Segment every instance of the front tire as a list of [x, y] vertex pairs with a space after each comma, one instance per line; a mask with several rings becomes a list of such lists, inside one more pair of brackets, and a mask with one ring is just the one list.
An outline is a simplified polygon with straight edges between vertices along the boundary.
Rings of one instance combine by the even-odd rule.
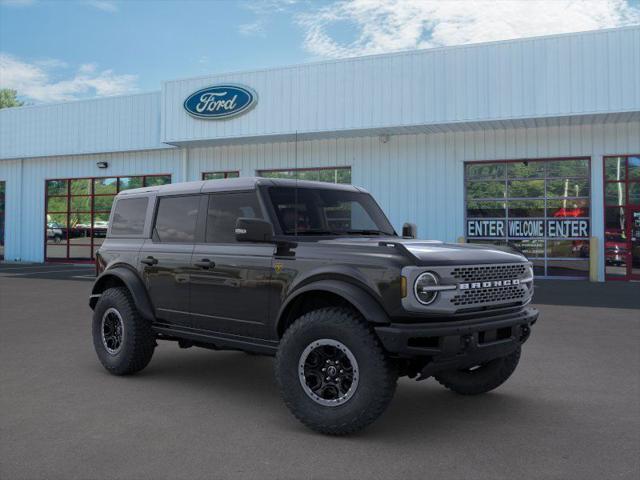
[[521, 348], [519, 347], [514, 352], [506, 356], [492, 360], [484, 364], [467, 369], [445, 371], [433, 376], [440, 384], [456, 393], [464, 395], [473, 395], [482, 394], [491, 391], [503, 384], [513, 373], [518, 365], [521, 354]]
[[297, 319], [285, 333], [280, 344], [275, 363], [276, 379], [285, 403], [292, 413], [306, 426], [320, 433], [332, 435], [350, 434], [365, 428], [383, 413], [394, 395], [398, 375], [394, 364], [386, 356], [377, 339], [359, 315], [350, 310], [341, 308], [322, 308], [308, 313]]
[[129, 291], [125, 288], [110, 288], [103, 293], [95, 306], [92, 325], [93, 344], [98, 357], [103, 366], [111, 373], [115, 375], [126, 375], [135, 373], [145, 368], [151, 359], [155, 348], [155, 337], [151, 329], [149, 322], [142, 318], [136, 308]]

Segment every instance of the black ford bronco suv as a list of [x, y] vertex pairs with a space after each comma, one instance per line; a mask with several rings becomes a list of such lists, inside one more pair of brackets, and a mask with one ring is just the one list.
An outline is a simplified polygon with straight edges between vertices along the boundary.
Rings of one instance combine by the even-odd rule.
[[275, 375], [286, 405], [300, 421], [316, 431], [336, 435], [355, 432], [374, 421], [387, 407], [395, 391], [398, 375], [421, 379], [432, 377], [452, 391], [469, 396], [498, 388], [513, 373], [538, 312], [529, 305], [533, 292], [532, 266], [522, 254], [488, 247], [415, 240], [415, 226], [406, 223], [399, 237], [371, 195], [356, 186], [261, 178], [241, 178], [193, 182], [125, 191], [116, 196], [105, 241], [96, 256], [98, 275], [89, 301], [93, 312], [93, 342], [100, 361], [111, 374], [123, 375], [141, 371], [150, 361], [158, 340], [176, 341], [183, 348], [194, 346], [275, 355]]

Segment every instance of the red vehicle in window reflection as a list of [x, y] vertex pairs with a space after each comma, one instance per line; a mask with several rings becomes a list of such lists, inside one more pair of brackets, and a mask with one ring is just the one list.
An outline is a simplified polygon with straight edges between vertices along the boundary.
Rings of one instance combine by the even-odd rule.
[[[605, 235], [605, 261], [607, 265], [621, 266], [625, 265], [627, 252], [627, 244], [625, 238], [618, 233], [607, 232]], [[572, 245], [572, 252], [582, 258], [589, 258], [589, 241], [575, 240]]]
[[626, 263], [626, 258], [628, 253], [626, 237], [625, 237], [624, 232], [605, 232], [605, 261], [607, 265], [624, 266]]
[[564, 208], [560, 208], [552, 215], [557, 218], [570, 217], [587, 217], [588, 215], [585, 209], [577, 207], [575, 208], [566, 208], [562, 207]]

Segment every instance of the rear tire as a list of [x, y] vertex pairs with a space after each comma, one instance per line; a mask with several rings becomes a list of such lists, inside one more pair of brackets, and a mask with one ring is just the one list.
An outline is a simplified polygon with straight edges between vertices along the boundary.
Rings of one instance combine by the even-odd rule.
[[155, 336], [148, 321], [141, 317], [128, 290], [124, 288], [110, 288], [103, 292], [95, 307], [92, 325], [93, 344], [100, 362], [111, 373], [115, 375], [126, 375], [135, 373], [145, 368], [151, 359], [155, 348]]
[[454, 370], [439, 373], [433, 377], [443, 386], [459, 394], [466, 395], [475, 395], [485, 393], [495, 389], [504, 383], [513, 373], [518, 365], [521, 353], [521, 349], [519, 346], [516, 351], [504, 357], [498, 358], [476, 367], [472, 369]]
[[341, 308], [324, 308], [307, 313], [295, 321], [284, 334], [277, 353], [275, 363], [276, 379], [285, 403], [292, 413], [306, 426], [320, 433], [331, 435], [347, 435], [363, 429], [379, 417], [387, 407], [394, 394], [398, 376], [394, 363], [387, 358], [376, 337], [359, 315], [350, 310]]

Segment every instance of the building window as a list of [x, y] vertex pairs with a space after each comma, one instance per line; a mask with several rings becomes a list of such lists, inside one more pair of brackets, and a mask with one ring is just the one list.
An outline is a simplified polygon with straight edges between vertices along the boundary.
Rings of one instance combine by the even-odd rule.
[[264, 170], [258, 171], [258, 176], [269, 178], [279, 178], [318, 181], [330, 183], [347, 184], [351, 184], [351, 167], [324, 167], [322, 168], [296, 169], [272, 170]]
[[605, 272], [607, 280], [640, 280], [640, 155], [604, 157], [604, 230]]
[[171, 175], [150, 175], [146, 176], [133, 176], [94, 178], [58, 179], [46, 181], [46, 191], [45, 260], [91, 260], [95, 258], [95, 253], [104, 240], [107, 230], [110, 211], [115, 195], [120, 191], [147, 186], [160, 185], [171, 183]]
[[585, 158], [487, 162], [470, 162], [465, 164], [465, 228], [467, 241], [473, 243], [507, 244], [521, 251], [531, 260], [538, 275], [553, 277], [587, 277], [589, 272], [590, 200], [590, 160]]
[[5, 194], [6, 184], [4, 181], [0, 181], [0, 260], [4, 260], [5, 230]]
[[220, 171], [218, 172], [202, 172], [202, 180], [228, 179], [229, 178], [239, 178], [239, 171]]

